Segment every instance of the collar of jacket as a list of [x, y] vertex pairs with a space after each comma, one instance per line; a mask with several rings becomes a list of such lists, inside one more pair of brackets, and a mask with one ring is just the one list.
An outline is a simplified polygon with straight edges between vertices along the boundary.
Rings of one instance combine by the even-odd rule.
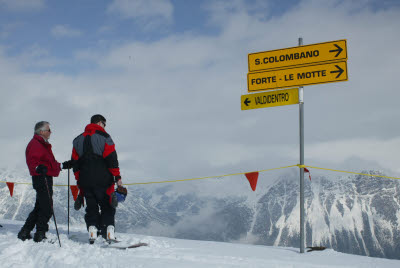
[[90, 136], [94, 134], [97, 130], [102, 132], [107, 133], [104, 129], [104, 128], [97, 124], [91, 123], [92, 124], [88, 124], [85, 128], [84, 135], [87, 136], [85, 135], [90, 135]]
[[34, 134], [33, 139], [37, 140], [38, 141], [46, 146], [50, 146], [51, 148], [51, 144], [47, 141], [41, 136], [37, 134]]

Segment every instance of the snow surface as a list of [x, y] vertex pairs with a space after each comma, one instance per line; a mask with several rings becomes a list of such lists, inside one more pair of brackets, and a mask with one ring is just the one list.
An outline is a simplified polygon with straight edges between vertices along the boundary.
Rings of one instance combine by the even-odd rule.
[[[17, 234], [23, 222], [7, 220], [0, 220], [0, 224], [4, 226], [0, 230], [0, 267], [58, 267], [149, 267], [153, 268], [184, 267], [296, 267], [302, 268], [321, 267], [400, 267], [400, 260], [393, 260], [374, 258], [340, 253], [329, 249], [323, 251], [300, 254], [299, 249], [293, 248], [248, 245], [216, 242], [184, 240], [159, 237], [155, 237], [123, 233], [116, 233], [117, 237], [125, 243], [147, 242], [150, 246], [131, 249], [120, 249], [108, 248], [101, 237], [92, 245], [88, 244], [86, 230], [76, 227], [70, 227], [70, 233], [68, 237], [66, 225], [58, 226], [62, 247], [60, 248], [57, 240], [54, 244], [48, 243], [35, 243], [31, 240], [23, 242], [17, 239]], [[47, 234], [48, 240], [56, 240], [57, 236], [54, 227], [54, 222], [49, 223], [53, 226]]]

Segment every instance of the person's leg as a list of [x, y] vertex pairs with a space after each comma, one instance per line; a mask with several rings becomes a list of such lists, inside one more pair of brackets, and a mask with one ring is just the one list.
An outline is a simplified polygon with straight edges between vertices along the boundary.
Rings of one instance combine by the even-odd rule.
[[110, 204], [110, 196], [106, 194], [106, 189], [96, 189], [96, 194], [98, 198], [101, 211], [101, 219], [102, 223], [106, 226], [113, 225], [114, 227], [114, 219], [116, 210]]
[[107, 237], [106, 233], [107, 231], [107, 227], [110, 226], [114, 226], [115, 222], [115, 214], [116, 210], [110, 204], [110, 197], [106, 192], [107, 188], [99, 188], [95, 190], [97, 198], [99, 202], [100, 207], [101, 211], [101, 221], [103, 225], [103, 229], [102, 231], [103, 237]]
[[[52, 184], [53, 186], [52, 179], [49, 178], [41, 178], [39, 182], [36, 186], [37, 196], [39, 208], [38, 213], [38, 217], [36, 225], [36, 230], [38, 231], [47, 232], [49, 228], [48, 223], [52, 215], [52, 199], [53, 191]], [[45, 179], [47, 180], [47, 187], [46, 184]]]
[[100, 221], [100, 216], [98, 203], [96, 199], [96, 196], [93, 189], [89, 188], [85, 188], [84, 190], [84, 194], [86, 202], [86, 209], [85, 220], [87, 227], [88, 230], [90, 226], [98, 226]]
[[25, 223], [22, 228], [23, 229], [29, 230], [29, 232], [33, 230], [36, 224], [38, 216], [39, 206], [38, 195], [36, 192], [36, 198], [35, 205], [33, 209], [28, 216], [28, 217], [25, 222]]
[[24, 224], [18, 234], [18, 238], [22, 240], [31, 239], [32, 237], [30, 233], [34, 228], [36, 224], [38, 216], [39, 206], [38, 195], [36, 189], [36, 198], [35, 205], [33, 209], [28, 216]]
[[[40, 178], [35, 186], [37, 192], [38, 208], [38, 215], [36, 225], [36, 232], [34, 238], [35, 242], [39, 242], [45, 238], [45, 234], [49, 229], [48, 223], [52, 215], [52, 203], [53, 187], [52, 178]], [[46, 183], [46, 179], [47, 181], [47, 186]]]

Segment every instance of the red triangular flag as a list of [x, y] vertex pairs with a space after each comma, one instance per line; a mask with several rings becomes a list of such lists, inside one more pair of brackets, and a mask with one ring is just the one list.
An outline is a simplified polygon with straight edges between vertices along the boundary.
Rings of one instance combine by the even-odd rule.
[[305, 173], [309, 173], [309, 178], [311, 182], [311, 178], [310, 171], [306, 168], [304, 168], [304, 171]]
[[79, 190], [77, 186], [78, 185], [72, 185], [70, 186], [71, 192], [73, 196], [74, 201], [76, 201]]
[[9, 189], [11, 197], [13, 196], [14, 183], [12, 182], [6, 182], [7, 185]]
[[257, 190], [256, 189], [258, 178], [259, 172], [252, 172], [250, 173], [246, 173], [245, 175], [247, 178], [253, 191]]

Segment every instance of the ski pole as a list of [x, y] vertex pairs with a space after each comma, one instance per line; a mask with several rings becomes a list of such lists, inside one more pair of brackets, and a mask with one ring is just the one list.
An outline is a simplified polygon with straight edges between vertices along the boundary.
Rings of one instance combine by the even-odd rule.
[[70, 215], [70, 169], [68, 169], [68, 190], [67, 188], [68, 194], [68, 234], [69, 236], [69, 231]]
[[48, 185], [47, 181], [47, 177], [45, 175], [44, 180], [45, 178], [46, 187], [48, 192], [49, 200], [50, 198], [50, 203], [52, 211], [53, 217], [55, 224], [56, 231], [59, 242], [60, 248], [61, 246], [61, 244], [58, 231], [56, 220], [53, 207], [53, 200], [50, 194]]

